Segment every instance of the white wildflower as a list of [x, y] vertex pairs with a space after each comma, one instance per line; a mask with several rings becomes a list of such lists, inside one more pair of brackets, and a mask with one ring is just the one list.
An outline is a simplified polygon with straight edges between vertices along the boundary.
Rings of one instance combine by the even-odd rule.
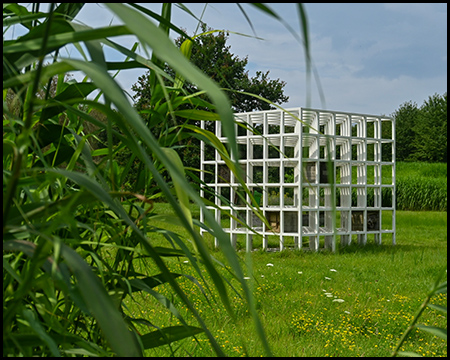
[[330, 269], [331, 272], [337, 272], [337, 270], [335, 269]]
[[265, 266], [273, 267], [274, 265], [271, 263], [269, 263]]
[[331, 278], [327, 277], [325, 277], [325, 280], [331, 280]]
[[337, 302], [342, 303], [345, 301], [342, 299], [334, 299], [333, 302]]

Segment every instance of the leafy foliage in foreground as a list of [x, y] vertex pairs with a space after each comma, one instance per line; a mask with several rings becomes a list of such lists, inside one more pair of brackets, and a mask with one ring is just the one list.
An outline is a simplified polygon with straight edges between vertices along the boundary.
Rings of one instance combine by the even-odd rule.
[[[270, 352], [238, 259], [226, 235], [210, 213], [206, 211], [206, 225], [193, 220], [189, 202], [205, 207], [203, 201], [186, 180], [184, 167], [172, 146], [174, 136], [185, 136], [182, 128], [168, 128], [163, 137], [156, 139], [149, 130], [156, 124], [169, 124], [174, 116], [197, 119], [207, 114], [197, 109], [197, 94], [185, 94], [182, 87], [186, 79], [208, 94], [208, 108], [215, 111], [208, 115], [214, 120], [220, 119], [229, 142], [222, 152], [226, 162], [239, 179], [235, 160], [238, 156], [233, 116], [228, 99], [218, 86], [188, 61], [187, 54], [179, 51], [168, 37], [169, 28], [190, 39], [170, 21], [171, 4], [163, 4], [161, 16], [135, 5], [107, 4], [108, 8], [126, 24], [92, 29], [73, 20], [84, 5], [76, 3], [51, 4], [47, 13], [40, 10], [40, 4], [34, 3], [31, 12], [19, 4], [4, 5], [4, 27], [23, 26], [27, 32], [24, 36], [4, 41], [3, 54], [3, 195], [3, 355], [41, 356], [78, 355], [99, 355], [138, 356], [146, 350], [203, 332], [217, 355], [225, 355], [205, 322], [176, 281], [182, 275], [169, 270], [165, 262], [172, 258], [186, 257], [196, 268], [200, 279], [203, 275], [196, 264], [203, 263], [231, 319], [236, 318], [230, 304], [229, 291], [245, 299], [254, 320], [256, 331], [266, 352]], [[146, 123], [131, 105], [110, 73], [134, 68], [150, 68], [153, 97]], [[124, 298], [144, 292], [150, 294], [179, 320], [180, 326], [162, 328], [155, 327], [150, 319], [125, 316]], [[228, 279], [217, 271], [223, 264], [214, 260], [199, 233], [198, 226], [207, 227], [219, 240], [229, 275], [240, 284], [228, 290]], [[193, 316], [194, 323], [187, 323], [169, 298], [158, 292], [157, 287], [167, 283]], [[136, 46], [126, 49], [114, 41], [115, 36], [135, 36], [143, 47], [153, 49], [153, 59], [146, 59], [135, 52]], [[134, 160], [142, 163], [140, 192], [122, 189]], [[172, 206], [172, 214], [161, 216], [154, 211], [153, 201], [161, 196]], [[118, 63], [107, 61], [105, 48], [115, 49], [127, 57], [126, 61]], [[61, 57], [67, 46], [74, 46], [84, 60]], [[116, 158], [123, 148], [130, 149], [130, 157], [123, 167]], [[155, 247], [148, 236], [156, 234], [165, 238], [167, 246]], [[67, 74], [79, 70], [86, 76], [82, 82], [68, 79]], [[188, 235], [182, 236], [172, 231], [173, 223], [181, 224]], [[144, 261], [151, 269], [146, 274], [136, 270], [136, 264]], [[174, 79], [163, 70], [165, 61], [177, 72]], [[136, 323], [147, 325], [144, 333], [136, 331]], [[145, 184], [157, 183], [157, 190], [147, 191]], [[196, 128], [197, 134], [215, 141], [210, 135]], [[184, 104], [192, 105], [188, 113], [178, 109]], [[101, 144], [101, 133], [106, 134], [105, 146], [91, 146]], [[92, 101], [87, 97], [97, 90], [100, 94]], [[209, 299], [210, 288], [201, 288], [205, 297]], [[155, 226], [154, 218], [162, 219], [163, 226]], [[165, 171], [171, 180], [168, 184], [162, 176]], [[158, 28], [147, 16], [161, 22]], [[200, 286], [195, 277], [187, 276], [190, 281]]]

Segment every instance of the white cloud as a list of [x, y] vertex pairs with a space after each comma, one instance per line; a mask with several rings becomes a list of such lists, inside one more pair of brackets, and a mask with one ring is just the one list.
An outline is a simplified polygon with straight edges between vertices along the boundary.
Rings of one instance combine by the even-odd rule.
[[[420, 79], [404, 76], [393, 79], [389, 79], [381, 77], [369, 77], [363, 78], [349, 75], [339, 78], [321, 78], [322, 84], [325, 92], [327, 109], [363, 113], [378, 115], [380, 114], [389, 115], [397, 109], [403, 103], [411, 100], [417, 102], [419, 105], [431, 95], [437, 92], [441, 94], [446, 90], [446, 81], [440, 78]], [[313, 97], [313, 107], [320, 105], [317, 96]]]
[[434, 3], [384, 3], [383, 6], [386, 9], [395, 13], [405, 15], [412, 16], [422, 21], [426, 21], [435, 22], [439, 17], [441, 21], [445, 15], [446, 19], [447, 7], [447, 3], [441, 3], [438, 4]]
[[[333, 110], [389, 115], [403, 103], [412, 100], [420, 105], [431, 95], [437, 92], [442, 95], [447, 89], [447, 5], [426, 3], [408, 4], [305, 4], [308, 17], [312, 57], [319, 74], [326, 100], [325, 106], [321, 102], [312, 76], [311, 107], [326, 107]], [[232, 52], [241, 57], [248, 55], [250, 76], [258, 70], [270, 72], [269, 78], [286, 81], [285, 94], [291, 98], [286, 107], [306, 106], [305, 63], [303, 48], [283, 24], [248, 4], [241, 5], [250, 19], [257, 35], [263, 37], [264, 41], [230, 34], [229, 43]], [[251, 27], [236, 4], [214, 4], [207, 5], [203, 20], [213, 27], [253, 35]], [[86, 4], [79, 15], [79, 20], [93, 27], [106, 26], [120, 22], [104, 5]], [[274, 3], [269, 5], [300, 35], [300, 26], [295, 4], [282, 4]], [[188, 34], [192, 34], [198, 21], [173, 4], [172, 19], [177, 26], [187, 29]], [[131, 93], [131, 87], [146, 70], [122, 71], [117, 80], [122, 87]], [[191, 3], [186, 5], [196, 16], [200, 17], [205, 4]], [[130, 49], [135, 40], [135, 36], [116, 39]], [[162, 4], [142, 4], [159, 14]], [[109, 60], [120, 61], [123, 57], [108, 52]]]

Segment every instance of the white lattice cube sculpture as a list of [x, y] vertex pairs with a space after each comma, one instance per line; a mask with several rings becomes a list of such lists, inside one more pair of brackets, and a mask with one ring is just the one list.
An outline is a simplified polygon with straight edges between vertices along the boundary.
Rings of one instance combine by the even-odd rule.
[[[268, 221], [264, 222], [252, 211], [250, 196], [239, 190], [239, 183], [214, 148], [205, 143], [201, 142], [201, 179], [204, 183], [200, 194], [214, 200], [217, 207], [209, 207], [215, 214], [216, 219], [230, 235], [230, 240], [235, 247], [238, 241], [245, 241], [247, 251], [261, 247], [267, 250], [276, 238], [276, 248], [282, 250], [287, 247], [303, 248], [306, 243], [309, 249], [316, 251], [322, 248], [335, 250], [336, 238], [340, 237], [341, 245], [347, 245], [354, 241], [364, 245], [370, 239], [379, 244], [387, 237], [395, 244], [395, 123], [390, 117], [300, 108], [293, 108], [286, 111], [274, 110], [235, 114], [237, 139], [240, 152], [239, 162], [246, 177], [246, 184], [259, 204], [262, 216]], [[226, 138], [222, 136], [220, 122], [208, 124], [222, 142], [226, 144]], [[235, 217], [223, 216], [226, 212], [231, 213]], [[202, 122], [203, 129], [207, 122]], [[201, 221], [205, 220], [202, 212]]]

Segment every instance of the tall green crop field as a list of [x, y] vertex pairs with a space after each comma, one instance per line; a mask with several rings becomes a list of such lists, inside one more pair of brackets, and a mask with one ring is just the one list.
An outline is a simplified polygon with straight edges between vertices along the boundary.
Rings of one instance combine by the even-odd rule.
[[396, 204], [398, 210], [420, 210], [447, 211], [447, 164], [443, 163], [405, 162], [398, 162], [396, 168]]

